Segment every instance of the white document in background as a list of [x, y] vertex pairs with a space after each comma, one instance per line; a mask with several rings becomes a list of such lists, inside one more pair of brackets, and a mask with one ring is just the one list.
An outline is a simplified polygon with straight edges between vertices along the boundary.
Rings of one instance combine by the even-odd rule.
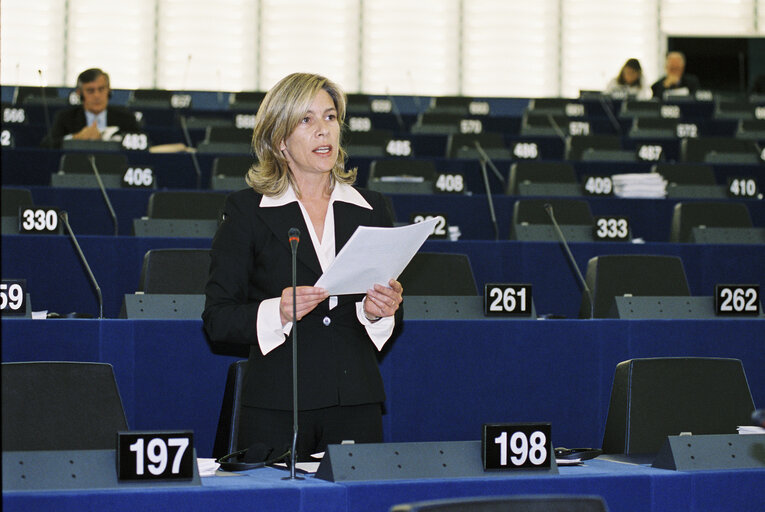
[[394, 228], [359, 226], [337, 255], [334, 261], [314, 285], [326, 289], [331, 295], [360, 294], [366, 293], [376, 283], [387, 286], [390, 279], [397, 279], [401, 273], [434, 229], [437, 219], [430, 219], [419, 223]]

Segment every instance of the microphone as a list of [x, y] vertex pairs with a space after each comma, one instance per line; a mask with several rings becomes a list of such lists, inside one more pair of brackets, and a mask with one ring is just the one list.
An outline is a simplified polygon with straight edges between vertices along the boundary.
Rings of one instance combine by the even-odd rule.
[[753, 424], [760, 427], [765, 428], [765, 409], [757, 409], [752, 412], [751, 419]]
[[103, 302], [101, 290], [87, 261], [75, 236], [68, 221], [68, 214], [64, 209], [58, 213], [58, 217], [61, 219], [65, 226], [69, 236], [77, 251], [78, 255], [88, 274], [90, 280], [96, 292], [99, 306], [99, 319], [103, 319]]
[[603, 95], [599, 95], [599, 100], [611, 123], [614, 128], [615, 128], [617, 135], [622, 135], [622, 131], [621, 126], [614, 114], [613, 110], [610, 105], [611, 101], [611, 98], [606, 99]]
[[91, 153], [88, 158], [97, 181], [98, 185], [109, 211], [112, 218], [113, 223], [114, 227], [114, 236], [118, 236], [118, 221], [117, 217], [103, 183], [95, 161], [95, 157]]
[[481, 156], [489, 166], [492, 170], [495, 175], [500, 181], [504, 186], [505, 182], [505, 179], [497, 168], [494, 164], [490, 157], [484, 150], [478, 140], [474, 140], [474, 145]]
[[573, 256], [562, 232], [554, 216], [552, 204], [545, 202], [544, 207], [552, 222], [555, 230], [561, 242], [565, 249], [569, 259], [574, 268], [583, 287], [588, 296], [590, 304], [590, 318], [594, 318], [594, 298]]
[[553, 115], [547, 113], [547, 117], [549, 121], [557, 135], [563, 142], [565, 148], [566, 140], [566, 135], [556, 121]]
[[201, 171], [196, 154], [196, 150], [193, 146], [191, 140], [186, 121], [186, 117], [182, 115], [180, 118], [180, 122], [181, 126], [187, 146], [189, 150], [196, 175], [197, 181], [196, 186], [197, 190], [201, 188]]
[[184, 70], [182, 82], [182, 90], [186, 92], [186, 89], [188, 74], [192, 58], [192, 54], [188, 54], [186, 62], [184, 68]]
[[392, 110], [399, 126], [399, 128], [402, 132], [406, 131], [404, 123], [402, 117], [394, 99], [391, 95], [389, 91], [388, 87], [386, 87], [385, 92], [388, 99], [391, 102]]
[[[490, 216], [493, 225], [496, 242], [499, 238], [498, 225], [494, 208], [492, 195], [486, 167], [487, 161], [482, 155], [479, 160], [486, 193]], [[482, 151], [478, 142], [479, 141], [475, 141], [476, 148], [479, 149], [479, 155]]]
[[42, 97], [42, 101], [43, 105], [46, 128], [48, 135], [46, 142], [48, 143], [46, 145], [49, 150], [53, 147], [53, 143], [51, 129], [51, 125], [45, 87], [44, 85], [43, 74], [42, 69], [38, 69], [38, 75], [40, 79], [40, 86]]
[[300, 230], [294, 227], [289, 229], [288, 234], [288, 239], [290, 244], [292, 256], [292, 294], [293, 298], [292, 317], [292, 375], [293, 397], [293, 436], [290, 455], [290, 474], [289, 479], [297, 479], [296, 474], [298, 425], [298, 406], [297, 343], [298, 335], [297, 331], [296, 300], [296, 260], [297, 248], [300, 237]]

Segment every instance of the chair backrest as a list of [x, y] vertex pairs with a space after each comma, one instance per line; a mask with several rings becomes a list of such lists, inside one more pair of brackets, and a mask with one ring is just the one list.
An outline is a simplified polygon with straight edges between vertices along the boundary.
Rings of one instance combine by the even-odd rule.
[[34, 204], [30, 190], [26, 188], [10, 188], [2, 187], [0, 202], [1, 214], [3, 217], [18, 216], [18, 210], [20, 206], [31, 206]]
[[252, 137], [252, 131], [251, 129], [226, 126], [208, 126], [206, 129], [205, 141], [212, 143], [237, 143], [250, 144]]
[[601, 496], [575, 495], [517, 495], [509, 496], [454, 498], [394, 505], [389, 512], [608, 512], [608, 508]]
[[464, 254], [436, 253], [418, 252], [411, 260], [398, 279], [401, 283], [407, 295], [420, 296], [450, 296], [477, 295], [476, 284], [468, 256]]
[[482, 133], [478, 134], [464, 133], [456, 133], [448, 136], [447, 142], [446, 157], [449, 158], [468, 157], [476, 153], [475, 141], [479, 143], [483, 150], [487, 152], [490, 156], [498, 150], [509, 153], [504, 141], [504, 135], [497, 133]]
[[238, 439], [241, 398], [241, 393], [247, 361], [241, 360], [230, 364], [227, 375], [213, 450], [213, 457], [218, 458], [238, 450]]
[[614, 135], [573, 135], [566, 138], [566, 160], [581, 160], [584, 153], [589, 149], [600, 150], [621, 150], [621, 137]]
[[725, 202], [692, 202], [684, 203], [676, 203], [674, 208], [671, 226], [670, 241], [675, 243], [682, 242], [691, 242], [692, 228], [701, 226], [714, 227], [749, 228], [753, 226], [747, 205], [743, 203]]
[[112, 366], [105, 363], [71, 362], [25, 362], [21, 363], [2, 363], [2, 451], [115, 449], [116, 444], [115, 433], [128, 427]]
[[595, 306], [591, 308], [589, 295], [583, 290], [579, 318], [588, 318], [592, 315], [596, 318], [607, 318], [614, 304], [614, 297], [629, 294], [636, 296], [689, 296], [690, 292], [682, 261], [679, 257], [658, 255], [604, 255], [591, 258], [588, 263], [585, 280], [593, 296]]
[[247, 109], [256, 112], [265, 96], [266, 93], [261, 91], [245, 91], [243, 92], [239, 92], [231, 93], [229, 100], [230, 109]]
[[217, 157], [213, 160], [212, 169], [212, 176], [227, 176], [244, 177], [252, 165], [256, 161], [251, 155], [226, 155]]
[[69, 174], [93, 174], [93, 169], [89, 157], [94, 156], [97, 169], [100, 174], [114, 174], [123, 175], [128, 167], [128, 160], [124, 153], [98, 153], [90, 154], [83, 152], [78, 152], [74, 153], [66, 153], [62, 155], [60, 160], [59, 171]]
[[370, 164], [369, 175], [369, 179], [377, 178], [385, 176], [408, 176], [421, 177], [426, 180], [435, 181], [436, 175], [436, 170], [435, 165], [432, 160], [398, 159], [384, 159], [380, 160], [373, 160]]
[[741, 361], [736, 359], [684, 357], [680, 358], [659, 358], [633, 359], [619, 363], [615, 371], [602, 448], [605, 453], [622, 454], [648, 454], [658, 452], [667, 436], [688, 432], [695, 434], [735, 434], [737, 426], [749, 424], [754, 405]]
[[382, 157], [386, 155], [386, 146], [393, 136], [393, 132], [389, 130], [374, 129], [367, 132], [352, 132], [346, 131], [343, 135], [343, 145], [350, 156], [355, 157]]
[[592, 225], [594, 221], [590, 206], [586, 200], [572, 199], [519, 199], [514, 202], [512, 223], [518, 225], [523, 223], [534, 224], [552, 224], [551, 220], [545, 209], [545, 204], [549, 203], [553, 207], [553, 211], [556, 221], [561, 225]]
[[682, 160], [689, 162], [706, 162], [714, 160], [714, 154], [733, 155], [739, 154], [751, 158], [755, 164], [759, 159], [759, 153], [757, 150], [757, 146], [754, 141], [733, 138], [719, 137], [705, 137], [701, 138], [686, 138], [682, 140], [681, 147]]
[[716, 183], [714, 172], [711, 165], [699, 163], [659, 163], [652, 166], [652, 172], [657, 173], [664, 177], [669, 184], [696, 185], [715, 185]]
[[208, 192], [164, 191], [159, 191], [151, 194], [148, 201], [147, 214], [148, 218], [181, 219], [207, 219], [214, 220], [218, 219], [222, 211], [227, 194]]
[[523, 161], [513, 163], [510, 168], [510, 172], [507, 190], [507, 194], [518, 194], [518, 184], [523, 182], [538, 183], [576, 183], [577, 181], [575, 172], [573, 166], [567, 162], [550, 162]]
[[210, 249], [153, 249], [146, 252], [143, 262], [138, 290], [148, 294], [203, 294], [209, 276], [210, 254]]

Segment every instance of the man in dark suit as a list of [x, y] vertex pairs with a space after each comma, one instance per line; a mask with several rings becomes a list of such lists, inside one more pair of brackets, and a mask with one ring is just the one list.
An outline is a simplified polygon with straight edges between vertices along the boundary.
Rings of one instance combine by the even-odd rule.
[[661, 100], [666, 91], [672, 91], [677, 94], [694, 95], [700, 87], [699, 79], [694, 75], [685, 73], [685, 67], [686, 63], [684, 54], [680, 52], [668, 52], [665, 64], [666, 75], [652, 85], [653, 97]]
[[125, 108], [117, 106], [109, 106], [109, 99], [111, 95], [109, 76], [99, 68], [92, 68], [82, 72], [78, 77], [76, 90], [81, 100], [81, 105], [75, 106], [59, 111], [55, 118], [50, 132], [43, 141], [42, 146], [59, 148], [64, 139], [87, 140], [101, 140], [103, 131], [109, 126], [117, 126], [120, 132], [139, 132], [140, 128], [134, 114]]

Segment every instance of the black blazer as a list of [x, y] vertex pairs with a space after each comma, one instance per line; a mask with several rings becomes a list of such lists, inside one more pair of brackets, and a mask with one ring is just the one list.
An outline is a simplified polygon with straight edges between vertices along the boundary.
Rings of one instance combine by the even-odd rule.
[[[285, 410], [292, 409], [292, 335], [284, 343], [264, 356], [258, 344], [256, 324], [259, 302], [268, 298], [280, 297], [283, 289], [291, 286], [291, 252], [287, 235], [290, 227], [297, 227], [302, 234], [297, 253], [297, 285], [313, 285], [321, 275], [322, 271], [300, 209], [296, 202], [279, 207], [260, 208], [261, 195], [249, 188], [229, 195], [224, 206], [224, 219], [213, 239], [209, 280], [205, 292], [204, 327], [211, 341], [250, 344], [250, 355], [243, 388], [242, 403], [249, 406]], [[364, 327], [357, 319], [355, 305], [364, 295], [338, 296], [338, 305], [330, 311], [326, 300], [298, 322], [298, 341], [299, 409], [313, 409], [331, 406], [383, 402], [385, 398], [382, 381], [377, 363], [377, 352]], [[336, 253], [340, 250], [359, 225], [392, 226], [392, 217], [383, 196], [376, 192], [359, 190], [373, 210], [338, 201], [334, 202]]]
[[666, 76], [662, 77], [651, 86], [654, 98], [662, 99], [663, 93], [667, 90], [682, 88], [688, 88], [690, 94], [693, 95], [701, 88], [699, 79], [695, 75], [684, 73], [679, 83], [671, 87], [667, 88], [664, 87], [663, 82]]
[[[62, 143], [63, 138], [67, 135], [76, 133], [83, 129], [86, 125], [86, 118], [84, 108], [80, 105], [60, 110], [55, 117], [50, 132], [43, 141], [41, 145], [47, 147], [60, 148]], [[119, 106], [107, 106], [107, 126], [118, 126], [121, 132], [141, 132], [140, 127], [133, 113], [127, 109]]]

